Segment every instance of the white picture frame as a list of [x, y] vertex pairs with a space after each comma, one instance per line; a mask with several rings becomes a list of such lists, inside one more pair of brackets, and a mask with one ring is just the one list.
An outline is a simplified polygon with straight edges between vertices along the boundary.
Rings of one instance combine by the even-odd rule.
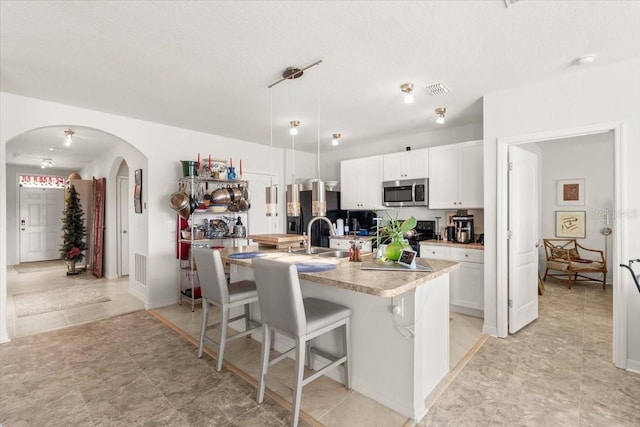
[[584, 206], [585, 202], [585, 179], [570, 179], [566, 180], [557, 180], [557, 205], [562, 206]]

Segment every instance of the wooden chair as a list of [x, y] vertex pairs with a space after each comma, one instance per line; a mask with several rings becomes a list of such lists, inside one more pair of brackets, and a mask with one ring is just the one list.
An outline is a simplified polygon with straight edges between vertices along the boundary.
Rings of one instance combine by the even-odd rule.
[[[543, 279], [546, 280], [547, 276], [563, 280], [567, 279], [569, 289], [571, 289], [573, 283], [580, 281], [600, 281], [584, 274], [602, 273], [602, 286], [605, 290], [607, 268], [604, 254], [602, 250], [589, 249], [577, 243], [576, 239], [543, 239], [547, 258], [545, 275]], [[559, 271], [559, 273], [550, 273], [549, 270]]]

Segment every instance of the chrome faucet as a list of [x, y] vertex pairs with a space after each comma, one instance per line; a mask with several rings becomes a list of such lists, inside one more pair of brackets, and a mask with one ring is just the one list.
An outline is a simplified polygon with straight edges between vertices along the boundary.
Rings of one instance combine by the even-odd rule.
[[323, 216], [317, 216], [312, 218], [307, 227], [307, 240], [305, 240], [306, 246], [306, 253], [311, 255], [311, 241], [310, 243], [312, 225], [318, 220], [324, 220], [328, 224], [329, 228], [330, 235], [334, 236], [336, 235], [335, 231], [331, 222], [327, 217]]

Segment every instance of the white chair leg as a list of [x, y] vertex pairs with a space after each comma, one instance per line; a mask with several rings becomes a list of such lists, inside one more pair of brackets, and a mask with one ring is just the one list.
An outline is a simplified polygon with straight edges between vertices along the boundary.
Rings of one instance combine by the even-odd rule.
[[301, 397], [303, 384], [305, 360], [306, 360], [306, 341], [300, 337], [296, 337], [296, 369], [295, 373], [296, 377], [295, 382], [295, 387], [293, 395], [292, 410], [292, 420], [291, 427], [297, 427], [299, 418], [299, 414], [301, 403]]
[[350, 320], [348, 317], [344, 326], [343, 343], [344, 343], [343, 347], [347, 358], [344, 364], [345, 378], [345, 386], [347, 389], [351, 389], [351, 350], [350, 327]]
[[257, 403], [260, 404], [263, 402], [265, 389], [266, 377], [268, 369], [269, 364], [270, 342], [271, 334], [269, 330], [268, 325], [263, 324], [262, 329], [262, 334], [263, 338], [261, 354], [261, 362], [260, 371], [258, 379], [258, 384]]
[[208, 322], [209, 310], [209, 302], [205, 299], [203, 299], [202, 306], [202, 324], [199, 344], [198, 353], [198, 357], [201, 358], [203, 354], [204, 346], [204, 338], [206, 334], [206, 330]]
[[227, 306], [223, 305], [221, 312], [222, 316], [221, 325], [221, 329], [218, 356], [217, 367], [217, 371], [221, 371], [222, 367], [225, 347], [226, 343], [228, 323], [230, 312], [229, 308]]

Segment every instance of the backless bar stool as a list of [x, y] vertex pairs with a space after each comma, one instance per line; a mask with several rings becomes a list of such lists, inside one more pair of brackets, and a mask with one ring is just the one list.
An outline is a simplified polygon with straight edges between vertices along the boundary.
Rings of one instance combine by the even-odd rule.
[[[296, 365], [295, 374], [295, 387], [293, 392], [292, 425], [294, 427], [298, 424], [302, 387], [338, 365], [344, 364], [345, 374], [345, 387], [349, 390], [351, 386], [350, 351], [350, 324], [351, 308], [316, 298], [302, 298], [296, 265], [256, 257], [252, 262], [259, 299], [263, 332], [262, 353], [258, 389], [257, 402], [262, 404], [268, 367], [284, 359], [290, 351], [295, 350]], [[310, 341], [319, 335], [344, 326], [343, 340], [344, 356], [336, 358], [310, 347]], [[295, 346], [269, 361], [271, 330], [281, 333], [295, 340]], [[306, 378], [304, 378], [305, 357], [311, 360], [311, 352], [315, 352], [333, 361]]]
[[[203, 314], [198, 353], [198, 358], [202, 357], [205, 343], [209, 344], [218, 350], [217, 371], [221, 371], [225, 347], [227, 342], [248, 335], [260, 326], [260, 323], [250, 320], [250, 304], [258, 301], [258, 297], [255, 282], [247, 280], [227, 284], [224, 268], [219, 251], [208, 248], [194, 248], [193, 253], [196, 262], [203, 301]], [[227, 337], [227, 328], [230, 323], [241, 319], [245, 319], [245, 330]], [[210, 308], [210, 303], [220, 307], [222, 320], [209, 325], [208, 320]], [[219, 326], [221, 331], [219, 343], [207, 336], [207, 331]], [[244, 314], [230, 318], [230, 308], [244, 305]]]

